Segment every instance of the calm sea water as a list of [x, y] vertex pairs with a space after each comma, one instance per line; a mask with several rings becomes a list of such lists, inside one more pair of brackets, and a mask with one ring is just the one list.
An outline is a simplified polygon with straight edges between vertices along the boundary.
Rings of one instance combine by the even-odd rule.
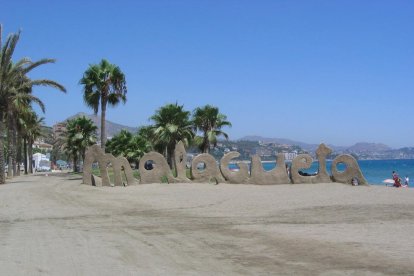
[[[392, 178], [392, 171], [396, 171], [403, 180], [405, 176], [409, 176], [410, 180], [410, 186], [414, 188], [414, 159], [403, 159], [399, 160], [359, 160], [358, 163], [360, 167], [363, 174], [369, 183], [375, 185], [384, 185], [383, 180], [387, 179]], [[266, 163], [268, 162], [262, 164], [265, 170], [270, 170], [276, 167], [275, 162]], [[318, 162], [314, 162], [309, 170], [304, 170], [304, 172], [313, 173], [318, 170]], [[327, 169], [330, 174], [331, 161], [327, 161]], [[338, 170], [343, 170], [346, 168], [340, 164], [338, 166]], [[230, 166], [234, 168], [234, 165]]]

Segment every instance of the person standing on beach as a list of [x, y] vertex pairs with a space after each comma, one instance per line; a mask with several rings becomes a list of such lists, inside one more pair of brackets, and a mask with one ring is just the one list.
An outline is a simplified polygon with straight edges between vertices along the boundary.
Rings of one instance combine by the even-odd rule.
[[407, 188], [409, 185], [409, 178], [406, 174], [405, 179], [404, 186], [405, 184]]
[[401, 187], [401, 181], [398, 174], [394, 171], [393, 170], [392, 175], [394, 181], [394, 185], [392, 186], [397, 187]]

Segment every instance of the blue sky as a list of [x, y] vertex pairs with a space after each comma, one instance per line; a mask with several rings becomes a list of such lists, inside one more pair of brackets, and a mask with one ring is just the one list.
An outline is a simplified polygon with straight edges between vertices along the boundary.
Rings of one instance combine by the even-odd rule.
[[78, 112], [93, 113], [83, 103], [82, 88], [78, 83], [89, 64], [96, 63], [105, 58], [119, 66], [126, 75], [128, 88], [128, 103], [107, 110], [107, 119], [130, 126], [149, 124], [148, 118], [162, 105], [177, 102], [189, 110], [207, 104], [217, 105], [233, 124], [233, 128], [227, 130], [232, 140], [248, 135], [287, 138], [312, 143], [323, 142], [345, 146], [360, 142], [384, 143], [392, 147], [414, 146], [414, 1], [289, 1], [285, 0], [263, 1], [78, 1], [11, 1], [1, 0], [0, 21], [4, 28], [4, 35], [21, 29], [22, 33], [14, 59], [28, 56], [34, 60], [46, 57], [58, 59], [56, 64], [40, 67], [30, 76], [53, 79], [63, 84], [69, 90], [66, 95], [39, 86], [34, 92], [46, 103], [46, 122], [49, 126]]

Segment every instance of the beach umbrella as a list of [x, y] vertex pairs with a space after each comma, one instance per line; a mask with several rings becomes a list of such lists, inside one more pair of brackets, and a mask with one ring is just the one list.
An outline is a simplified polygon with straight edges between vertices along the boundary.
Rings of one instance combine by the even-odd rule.
[[393, 184], [396, 182], [392, 179], [386, 179], [382, 182], [385, 183]]

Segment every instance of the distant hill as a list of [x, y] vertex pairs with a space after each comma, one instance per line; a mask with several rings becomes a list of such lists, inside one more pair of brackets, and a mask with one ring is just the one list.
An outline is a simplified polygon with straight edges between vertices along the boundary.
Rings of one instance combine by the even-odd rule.
[[267, 143], [273, 143], [282, 144], [295, 145], [299, 146], [303, 149], [307, 151], [314, 151], [318, 148], [319, 144], [310, 144], [302, 142], [292, 140], [284, 138], [268, 138], [260, 136], [256, 136], [252, 135], [254, 136], [246, 136], [237, 140], [242, 141], [261, 141]]
[[390, 147], [384, 144], [378, 143], [373, 143], [359, 142], [361, 143], [356, 143], [356, 144], [352, 146], [347, 148], [348, 151], [356, 153], [362, 153], [377, 152], [381, 152], [390, 151], [391, 149]]
[[[340, 152], [344, 151], [352, 153], [365, 153], [382, 152], [386, 152], [392, 150], [389, 146], [383, 144], [377, 143], [371, 143], [361, 142], [349, 147], [337, 146], [329, 144], [327, 145], [335, 151]], [[302, 142], [292, 140], [283, 138], [269, 138], [258, 136], [246, 136], [238, 140], [249, 141], [261, 141], [267, 143], [273, 143], [293, 145], [297, 145], [305, 150], [310, 151], [315, 151], [319, 145], [317, 144], [309, 144]]]
[[[131, 127], [123, 125], [106, 120], [106, 129], [107, 137], [112, 137], [117, 134], [123, 129], [128, 131], [134, 133], [139, 129], [137, 128]], [[99, 138], [100, 132], [101, 118], [99, 115], [89, 114], [85, 114], [87, 113], [80, 112], [64, 120], [64, 122], [75, 118], [84, 116], [92, 120], [94, 123], [98, 128], [97, 133]]]

